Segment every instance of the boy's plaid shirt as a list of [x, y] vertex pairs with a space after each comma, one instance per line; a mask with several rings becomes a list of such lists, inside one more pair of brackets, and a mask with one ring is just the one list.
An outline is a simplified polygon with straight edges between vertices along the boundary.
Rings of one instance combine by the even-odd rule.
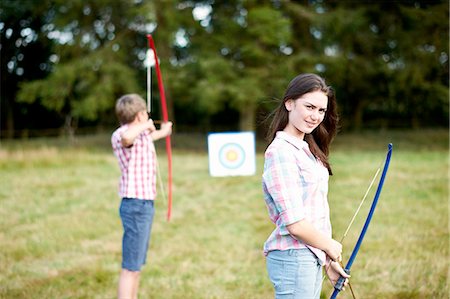
[[282, 131], [278, 131], [274, 140], [266, 150], [265, 155], [264, 173], [262, 178], [264, 197], [271, 221], [277, 226], [264, 244], [264, 252], [267, 256], [269, 251], [278, 250], [298, 249], [307, 247], [318, 257], [322, 265], [326, 262], [326, 256], [323, 251], [305, 244], [288, 233], [287, 226], [306, 218], [318, 230], [331, 237], [331, 227], [327, 197], [329, 176], [327, 168], [311, 154], [307, 143]]
[[154, 200], [156, 197], [156, 154], [153, 141], [148, 130], [146, 130], [136, 137], [132, 146], [127, 148], [123, 147], [121, 141], [121, 133], [127, 129], [129, 125], [123, 125], [116, 130], [112, 135], [111, 140], [114, 153], [118, 160], [121, 172], [119, 188], [119, 196], [122, 198], [126, 197], [147, 200]]

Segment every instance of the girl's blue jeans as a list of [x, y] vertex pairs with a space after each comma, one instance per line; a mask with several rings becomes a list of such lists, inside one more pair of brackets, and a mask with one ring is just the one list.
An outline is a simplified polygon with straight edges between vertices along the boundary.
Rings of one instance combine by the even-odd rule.
[[275, 290], [275, 299], [319, 299], [322, 286], [322, 268], [316, 256], [306, 247], [301, 249], [293, 249], [281, 251], [277, 250], [269, 252], [266, 259], [267, 269], [270, 278]]

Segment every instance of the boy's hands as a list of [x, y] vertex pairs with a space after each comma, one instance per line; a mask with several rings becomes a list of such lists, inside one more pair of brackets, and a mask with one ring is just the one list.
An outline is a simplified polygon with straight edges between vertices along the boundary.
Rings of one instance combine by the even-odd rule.
[[160, 129], [165, 135], [166, 136], [167, 136], [171, 135], [172, 131], [173, 122], [169, 121], [167, 122], [162, 123]]
[[172, 134], [172, 127], [173, 123], [169, 121], [167, 122], [161, 123], [161, 126], [159, 130], [154, 130], [156, 131], [151, 132], [152, 139], [154, 140], [158, 140], [162, 138], [164, 138]]

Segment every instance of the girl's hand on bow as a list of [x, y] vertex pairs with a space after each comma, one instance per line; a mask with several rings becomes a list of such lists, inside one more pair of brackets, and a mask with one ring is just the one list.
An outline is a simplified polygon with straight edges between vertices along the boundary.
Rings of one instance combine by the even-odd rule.
[[345, 290], [345, 287], [348, 285], [349, 279], [351, 276], [345, 272], [339, 262], [331, 261], [329, 261], [329, 265], [326, 268], [326, 273], [333, 286], [335, 285], [337, 281], [340, 277], [341, 276], [345, 278], [344, 286], [343, 290]]

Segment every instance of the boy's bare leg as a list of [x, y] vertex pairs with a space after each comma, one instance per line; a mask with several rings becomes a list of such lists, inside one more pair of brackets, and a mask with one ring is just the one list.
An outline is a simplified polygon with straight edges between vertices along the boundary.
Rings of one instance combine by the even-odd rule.
[[138, 299], [138, 291], [140, 279], [140, 272], [138, 272], [138, 274], [134, 282], [133, 295], [133, 299]]
[[137, 288], [139, 283], [140, 271], [131, 271], [124, 269], [122, 269], [121, 274], [120, 272], [118, 291], [118, 299], [136, 299], [137, 297]]

